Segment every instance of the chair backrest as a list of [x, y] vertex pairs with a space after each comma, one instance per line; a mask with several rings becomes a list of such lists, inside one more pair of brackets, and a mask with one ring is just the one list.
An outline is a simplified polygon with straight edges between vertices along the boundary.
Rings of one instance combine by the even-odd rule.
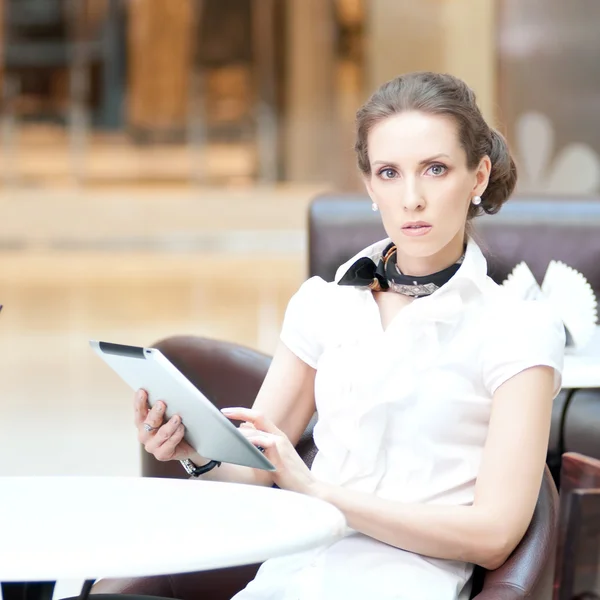
[[[598, 298], [600, 298], [600, 198], [581, 200], [562, 198], [552, 199], [514, 196], [502, 209], [499, 214], [479, 217], [473, 221], [475, 235], [488, 261], [489, 275], [497, 282], [502, 282], [518, 262], [526, 261], [540, 284], [551, 259], [559, 260], [579, 271], [588, 279]], [[337, 267], [364, 247], [386, 236], [379, 213], [373, 213], [368, 197], [362, 195], [328, 194], [316, 198], [311, 205], [309, 217], [309, 275], [318, 275], [329, 281], [333, 279]]]
[[563, 457], [561, 475], [560, 514], [553, 600], [564, 600], [600, 598], [600, 461], [575, 453], [566, 453]]

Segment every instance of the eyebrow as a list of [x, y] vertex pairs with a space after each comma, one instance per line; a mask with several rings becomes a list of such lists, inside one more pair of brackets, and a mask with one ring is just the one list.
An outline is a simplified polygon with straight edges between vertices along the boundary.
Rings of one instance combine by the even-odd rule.
[[[429, 163], [435, 160], [443, 157], [450, 158], [450, 156], [444, 153], [440, 153], [423, 160], [419, 162], [420, 165], [424, 165]], [[393, 167], [397, 167], [396, 163], [389, 161], [383, 161], [379, 160], [373, 162], [373, 166], [380, 165], [389, 165]]]

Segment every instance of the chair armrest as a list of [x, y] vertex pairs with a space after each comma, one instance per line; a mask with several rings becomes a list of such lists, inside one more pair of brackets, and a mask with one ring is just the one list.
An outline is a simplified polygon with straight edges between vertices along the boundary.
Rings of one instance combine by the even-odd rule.
[[474, 600], [523, 600], [529, 597], [527, 592], [523, 588], [518, 588], [509, 584], [499, 583], [499, 584], [487, 586], [482, 592], [474, 597]]
[[147, 595], [156, 596], [166, 598], [174, 598], [170, 576], [158, 576], [156, 577], [122, 578], [116, 579], [101, 579], [95, 583], [90, 594], [124, 594]]
[[242, 589], [254, 578], [259, 566], [255, 564], [237, 567], [182, 574], [147, 577], [99, 580], [92, 588], [92, 594], [128, 594], [154, 596], [165, 598], [176, 598], [180, 600], [229, 600]]
[[559, 502], [557, 491], [549, 471], [546, 466], [536, 507], [529, 527], [523, 538], [513, 553], [499, 569], [485, 573], [482, 591], [473, 597], [478, 600], [496, 599], [501, 600], [546, 600], [551, 597], [553, 580]]

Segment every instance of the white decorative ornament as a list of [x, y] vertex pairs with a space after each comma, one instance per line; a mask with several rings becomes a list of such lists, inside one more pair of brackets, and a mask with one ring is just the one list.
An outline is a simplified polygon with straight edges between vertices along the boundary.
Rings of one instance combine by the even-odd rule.
[[590, 340], [596, 330], [597, 316], [597, 300], [591, 286], [583, 275], [574, 269], [559, 261], [551, 261], [546, 271], [542, 285], [540, 287], [528, 266], [523, 262], [519, 263], [503, 283], [503, 287], [510, 292], [525, 300], [540, 300], [548, 302], [553, 306], [562, 320], [572, 340], [572, 346], [576, 349], [584, 347]]
[[472, 204], [477, 206], [480, 205], [482, 200], [480, 196], [474, 196], [472, 199]]
[[374, 202], [373, 202], [371, 207], [374, 212], [378, 211], [378, 205]]
[[542, 286], [542, 292], [557, 309], [567, 329], [573, 338], [574, 347], [583, 347], [589, 342], [595, 331], [597, 320], [597, 300], [589, 283], [583, 275], [571, 267], [559, 261], [551, 261], [546, 272]]
[[513, 271], [509, 274], [507, 278], [503, 283], [503, 288], [507, 290], [522, 299], [527, 300], [539, 300], [542, 296], [542, 291], [533, 274], [525, 262], [521, 262], [514, 267]]
[[570, 143], [556, 153], [554, 147], [555, 137], [552, 123], [546, 115], [536, 112], [527, 112], [518, 119], [516, 126], [516, 144], [520, 166], [518, 189], [520, 193], [578, 194], [587, 195], [600, 191], [600, 156], [588, 145], [580, 143]]

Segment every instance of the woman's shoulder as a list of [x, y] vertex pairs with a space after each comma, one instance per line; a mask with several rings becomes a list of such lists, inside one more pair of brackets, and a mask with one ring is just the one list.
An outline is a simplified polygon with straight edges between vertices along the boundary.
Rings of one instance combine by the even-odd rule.
[[326, 281], [319, 276], [313, 276], [303, 282], [298, 289], [294, 296], [297, 300], [301, 302], [322, 304], [323, 308], [352, 296], [355, 289], [351, 286], [339, 286], [336, 281]]
[[557, 310], [550, 302], [542, 299], [533, 300], [520, 298], [502, 287], [491, 281], [484, 295], [482, 315], [488, 324], [497, 328], [507, 327], [511, 329], [518, 328], [526, 331], [537, 328], [564, 329], [563, 323]]
[[335, 282], [327, 282], [320, 277], [315, 276], [310, 278], [303, 283], [289, 301], [285, 314], [280, 337], [287, 347], [305, 362], [316, 369], [319, 357], [328, 343], [333, 339], [337, 339], [342, 329], [340, 325], [343, 314], [349, 314], [344, 310], [349, 304], [340, 300], [341, 296], [344, 292]]
[[319, 327], [330, 332], [336, 330], [350, 319], [356, 318], [364, 305], [364, 299], [360, 294], [357, 289], [351, 286], [340, 286], [335, 281], [329, 282], [318, 276], [313, 276], [302, 283], [296, 292], [289, 301], [286, 313], [289, 319], [310, 317], [311, 320], [319, 324]]
[[498, 286], [493, 294], [487, 296], [482, 313], [483, 321], [481, 328], [486, 356], [493, 356], [529, 354], [538, 356], [547, 355], [553, 357], [556, 364], [561, 363], [566, 341], [565, 326], [556, 308], [548, 301], [542, 299], [530, 300], [520, 298]]

